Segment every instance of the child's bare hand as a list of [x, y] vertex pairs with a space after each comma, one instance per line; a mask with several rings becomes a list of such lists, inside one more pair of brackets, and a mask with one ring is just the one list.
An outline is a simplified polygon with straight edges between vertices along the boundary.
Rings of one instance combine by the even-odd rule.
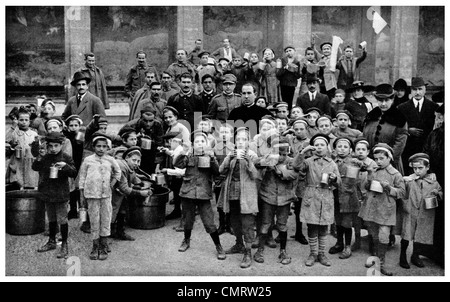
[[62, 169], [65, 165], [66, 167], [66, 163], [61, 161], [62, 162], [58, 162], [54, 165], [60, 169]]
[[317, 149], [313, 146], [308, 146], [302, 150], [301, 153], [302, 154], [304, 154], [309, 151], [314, 151]]
[[439, 195], [439, 191], [436, 189], [435, 189], [431, 191], [430, 194], [436, 196], [437, 196]]
[[39, 155], [42, 157], [46, 155], [47, 153], [47, 152], [46, 148], [41, 147], [39, 150]]
[[333, 172], [329, 173], [329, 179], [331, 180], [335, 180], [337, 177], [338, 176], [334, 173]]
[[380, 181], [380, 183], [383, 188], [383, 190], [385, 190], [390, 189], [390, 185], [388, 181]]

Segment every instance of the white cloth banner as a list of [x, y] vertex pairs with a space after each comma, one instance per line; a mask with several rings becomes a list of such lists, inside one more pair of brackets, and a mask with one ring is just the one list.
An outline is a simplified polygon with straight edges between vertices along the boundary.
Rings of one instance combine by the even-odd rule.
[[343, 41], [340, 37], [336, 36], [333, 36], [332, 41], [332, 46], [330, 58], [330, 71], [334, 72], [336, 68], [337, 59], [337, 55], [340, 44], [344, 43], [343, 42]]
[[373, 17], [373, 25], [372, 25], [376, 34], [379, 34], [387, 24], [387, 22], [375, 11], [374, 10]]

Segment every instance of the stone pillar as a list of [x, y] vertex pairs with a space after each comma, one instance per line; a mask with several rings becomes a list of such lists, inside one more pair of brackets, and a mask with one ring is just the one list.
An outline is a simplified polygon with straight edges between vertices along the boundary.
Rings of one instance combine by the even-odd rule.
[[188, 54], [194, 47], [196, 39], [203, 39], [203, 6], [177, 6], [177, 48], [180, 49], [182, 48], [187, 50]]
[[70, 84], [70, 80], [73, 75], [75, 70], [81, 67], [84, 63], [84, 54], [89, 51], [91, 51], [91, 33], [90, 6], [64, 6], [65, 16], [65, 58], [69, 65], [69, 68], [66, 79], [66, 83]]
[[411, 77], [416, 76], [417, 71], [418, 49], [419, 27], [419, 12], [420, 6], [393, 6], [391, 16], [391, 53], [392, 67], [391, 82], [394, 83], [397, 79], [402, 78], [410, 84]]
[[306, 47], [310, 46], [311, 42], [312, 11], [311, 6], [284, 6], [284, 36], [283, 43], [284, 41], [283, 50], [285, 46], [292, 45], [296, 50], [299, 57], [304, 55], [304, 51]]

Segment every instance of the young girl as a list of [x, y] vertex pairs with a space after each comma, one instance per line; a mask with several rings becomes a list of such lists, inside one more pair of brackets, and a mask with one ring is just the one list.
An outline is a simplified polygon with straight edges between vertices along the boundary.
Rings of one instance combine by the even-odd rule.
[[[59, 132], [48, 133], [45, 139], [47, 144], [47, 151], [41, 151], [37, 158], [33, 163], [32, 169], [39, 172], [39, 191], [42, 195], [42, 200], [45, 200], [45, 206], [47, 215], [49, 222], [49, 240], [45, 245], [38, 249], [38, 252], [44, 252], [56, 249], [56, 241], [57, 225], [60, 225], [62, 240], [61, 248], [56, 258], [68, 258], [68, 245], [67, 243], [68, 235], [67, 202], [69, 198], [69, 177], [76, 178], [77, 172], [74, 166], [74, 161], [70, 156], [62, 152], [62, 144], [65, 138], [63, 134]], [[56, 179], [50, 178], [51, 172], [51, 167], [58, 167], [58, 174]]]
[[112, 191], [117, 181], [120, 181], [121, 175], [121, 171], [117, 162], [114, 158], [107, 154], [108, 146], [112, 144], [109, 138], [106, 134], [96, 132], [92, 137], [92, 145], [95, 153], [85, 158], [81, 166], [79, 174], [80, 203], [83, 208], [88, 208], [88, 212], [90, 219], [91, 231], [93, 242], [93, 247], [90, 256], [90, 260], [106, 260], [108, 247], [107, 242], [107, 238], [110, 234], [110, 229], [112, 209], [111, 196], [112, 198]]
[[[388, 276], [392, 276], [392, 272], [388, 271], [385, 265], [385, 258], [389, 240], [390, 227], [395, 225], [396, 221], [396, 199], [400, 199], [404, 197], [405, 191], [405, 185], [401, 174], [390, 164], [393, 159], [393, 151], [391, 147], [383, 142], [375, 145], [372, 151], [374, 159], [379, 167], [374, 171], [369, 170], [367, 180], [366, 189], [370, 189], [372, 182], [376, 181], [380, 183], [382, 188], [382, 193], [372, 191], [368, 193], [368, 198], [364, 200], [360, 210], [359, 215], [367, 224], [369, 234], [373, 237], [374, 245], [374, 251], [380, 260], [380, 269], [381, 273]], [[375, 263], [366, 263], [366, 267], [371, 267]]]
[[360, 203], [357, 192], [356, 182], [356, 178], [349, 178], [346, 176], [347, 170], [351, 167], [359, 167], [352, 157], [353, 145], [352, 141], [347, 138], [337, 138], [334, 143], [334, 148], [337, 155], [335, 161], [341, 174], [342, 184], [338, 189], [334, 191], [335, 204], [335, 215], [337, 234], [337, 241], [336, 245], [329, 249], [329, 253], [334, 254], [342, 252], [339, 256], [340, 259], [348, 259], [351, 255], [352, 226], [360, 209]]
[[[181, 169], [186, 168], [185, 174], [180, 191], [183, 212], [185, 216], [184, 237], [183, 241], [178, 251], [185, 252], [190, 246], [191, 233], [195, 219], [195, 211], [197, 207], [205, 229], [210, 235], [216, 247], [217, 257], [220, 261], [227, 258], [220, 243], [220, 239], [214, 221], [214, 216], [211, 205], [212, 191], [212, 177], [218, 173], [219, 166], [213, 152], [207, 149], [207, 136], [201, 131], [193, 131], [193, 151], [188, 153], [184, 150], [177, 159], [174, 166]], [[201, 160], [205, 160], [205, 156], [209, 163], [210, 168], [204, 168], [199, 166]]]
[[261, 86], [262, 94], [266, 96], [269, 104], [273, 104], [278, 102], [279, 98], [279, 81], [276, 76], [276, 64], [274, 51], [269, 48], [263, 49], [263, 60], [265, 64], [262, 69], [263, 73], [261, 81]]
[[[328, 150], [329, 138], [322, 134], [317, 134], [310, 139], [310, 146], [306, 147], [298, 154], [294, 160], [294, 168], [295, 170], [306, 174], [306, 188], [304, 192], [301, 208], [300, 220], [308, 225], [308, 235], [310, 247], [310, 254], [305, 263], [306, 266], [311, 266], [318, 261], [323, 265], [328, 266], [332, 264], [325, 254], [326, 242], [328, 226], [334, 222], [334, 200], [332, 191], [333, 187], [337, 187], [341, 184], [341, 180], [337, 165], [332, 160], [328, 155]], [[305, 160], [305, 153], [312, 150], [313, 155]]]
[[413, 155], [409, 158], [409, 162], [415, 173], [405, 178], [406, 192], [403, 202], [403, 222], [401, 246], [400, 261], [400, 266], [406, 269], [410, 268], [406, 258], [406, 251], [410, 241], [414, 241], [411, 262], [418, 267], [422, 268], [425, 266], [419, 256], [421, 245], [433, 245], [435, 217], [435, 208], [427, 209], [425, 203], [425, 198], [432, 197], [437, 197], [438, 203], [443, 201], [443, 193], [434, 173], [429, 173], [430, 163], [430, 159], [428, 155], [424, 153], [418, 153]]
[[280, 247], [279, 262], [285, 265], [291, 263], [291, 257], [286, 253], [287, 233], [287, 220], [289, 215], [291, 202], [295, 201], [294, 187], [297, 174], [293, 169], [292, 164], [293, 159], [288, 157], [289, 149], [289, 143], [286, 138], [275, 135], [268, 138], [268, 143], [271, 148], [271, 153], [256, 161], [256, 167], [267, 167], [262, 181], [258, 196], [261, 201], [262, 223], [259, 232], [259, 246], [257, 251], [254, 256], [254, 260], [259, 263], [264, 262], [264, 248], [268, 232], [271, 231], [271, 227], [275, 217], [280, 240]]
[[[360, 137], [354, 141], [355, 149], [355, 159], [361, 162], [361, 169], [358, 176], [357, 180], [358, 180], [357, 188], [360, 202], [364, 201], [367, 197], [368, 190], [365, 188], [365, 184], [367, 181], [368, 169], [373, 171], [378, 167], [374, 160], [368, 157], [370, 150], [370, 144], [364, 137]], [[362, 219], [360, 217], [356, 217], [354, 221], [355, 236], [355, 240], [351, 250], [356, 251], [360, 249], [361, 245], [361, 230], [363, 223]], [[371, 236], [369, 236], [369, 251], [371, 255], [373, 252], [373, 240]]]
[[245, 253], [240, 266], [242, 268], [247, 268], [251, 266], [251, 245], [255, 238], [255, 234], [254, 229], [256, 225], [255, 221], [258, 210], [258, 195], [256, 182], [257, 172], [253, 162], [257, 159], [256, 153], [248, 149], [250, 139], [250, 135], [247, 128], [241, 127], [236, 130], [235, 140], [236, 144], [236, 149], [230, 152], [223, 161], [218, 172], [226, 176], [219, 198], [219, 204], [223, 204], [223, 209], [225, 213], [230, 214], [230, 220], [236, 239], [236, 244], [224, 253], [228, 254]]
[[18, 127], [10, 133], [10, 139], [9, 143], [10, 147], [9, 153], [10, 159], [7, 171], [6, 178], [7, 183], [14, 183], [18, 188], [22, 188], [26, 187], [30, 188], [34, 188], [38, 186], [39, 174], [32, 169], [32, 164], [37, 153], [31, 151], [31, 144], [36, 141], [35, 144], [39, 145], [38, 139], [38, 134], [34, 131], [30, 129], [30, 114], [24, 107], [20, 107], [18, 113]]
[[352, 118], [352, 115], [346, 110], [340, 110], [336, 112], [337, 127], [333, 128], [331, 132], [334, 136], [339, 137], [346, 137], [353, 141], [358, 138], [362, 136], [362, 132], [356, 129], [353, 129], [349, 127], [350, 122]]

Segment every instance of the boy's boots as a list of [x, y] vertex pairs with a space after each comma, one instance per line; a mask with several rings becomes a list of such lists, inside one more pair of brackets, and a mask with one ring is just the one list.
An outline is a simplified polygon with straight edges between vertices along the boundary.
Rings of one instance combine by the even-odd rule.
[[386, 252], [388, 248], [388, 244], [384, 244], [380, 243], [378, 245], [378, 256], [380, 260], [380, 272], [384, 275], [388, 276], [392, 276], [394, 274], [388, 270], [387, 269], [385, 265], [385, 260]]
[[107, 237], [103, 237], [101, 236], [99, 241], [98, 256], [98, 260], [106, 260], [108, 256], [107, 247]]
[[99, 255], [99, 239], [94, 239], [93, 242], [93, 246], [89, 257], [90, 257], [91, 260], [97, 260]]
[[410, 266], [407, 260], [406, 252], [409, 244], [409, 241], [402, 239], [401, 241], [401, 245], [400, 260], [399, 264], [402, 268], [409, 269], [410, 269]]
[[423, 262], [420, 258], [419, 256], [420, 250], [420, 244], [419, 244], [415, 242], [413, 244], [413, 252], [411, 258], [411, 263], [420, 268], [426, 267], [425, 266]]
[[251, 266], [252, 260], [251, 248], [249, 247], [250, 248], [245, 248], [244, 255], [240, 265], [241, 268], [247, 268]]

